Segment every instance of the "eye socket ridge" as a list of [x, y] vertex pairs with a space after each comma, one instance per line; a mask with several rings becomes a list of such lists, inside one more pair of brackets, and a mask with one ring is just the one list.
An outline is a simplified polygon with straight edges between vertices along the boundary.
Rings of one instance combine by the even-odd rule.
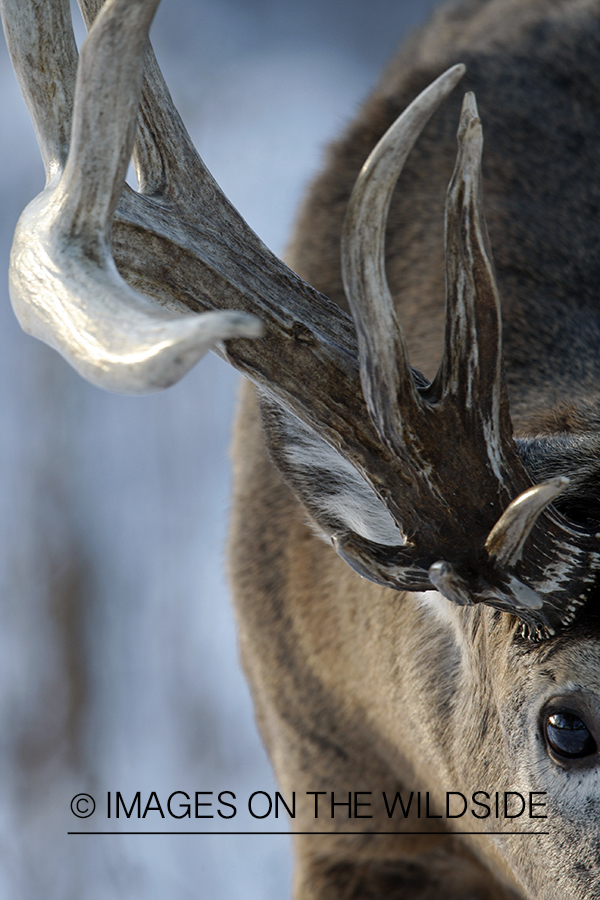
[[560, 760], [569, 762], [588, 758], [596, 754], [598, 750], [597, 742], [581, 713], [564, 707], [556, 707], [545, 710], [543, 728], [546, 744], [551, 754]]

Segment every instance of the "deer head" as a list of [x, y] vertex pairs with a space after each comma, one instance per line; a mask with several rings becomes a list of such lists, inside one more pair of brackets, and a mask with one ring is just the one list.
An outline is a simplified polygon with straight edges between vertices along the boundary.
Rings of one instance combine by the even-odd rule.
[[[457, 64], [438, 77], [403, 113], [368, 157], [350, 200], [342, 241], [342, 271], [352, 318], [294, 274], [264, 246], [228, 202], [197, 155], [168, 94], [146, 37], [158, 0], [80, 0], [90, 32], [78, 63], [67, 0], [2, 0], [2, 14], [13, 61], [34, 120], [46, 168], [47, 187], [23, 212], [15, 236], [10, 272], [12, 302], [24, 328], [54, 346], [90, 381], [113, 390], [146, 391], [172, 384], [210, 347], [252, 380], [260, 388], [264, 428], [271, 458], [310, 516], [315, 529], [353, 569], [378, 586], [451, 600], [442, 613], [446, 630], [427, 629], [426, 640], [442, 661], [436, 669], [415, 668], [378, 694], [377, 646], [362, 656], [365, 684], [355, 690], [362, 706], [377, 704], [377, 759], [396, 753], [422, 772], [458, 778], [461, 788], [471, 778], [536, 787], [568, 796], [557, 815], [562, 827], [541, 872], [510, 835], [503, 836], [502, 853], [531, 897], [597, 896], [597, 802], [590, 786], [597, 757], [597, 639], [583, 633], [575, 617], [594, 589], [600, 565], [600, 537], [592, 520], [568, 520], [551, 504], [580, 497], [585, 480], [575, 461], [582, 446], [589, 457], [597, 452], [598, 438], [548, 434], [515, 441], [503, 371], [500, 305], [481, 198], [482, 130], [473, 94], [466, 95], [458, 128], [458, 155], [446, 202], [446, 315], [444, 351], [432, 382], [412, 368], [385, 277], [385, 228], [392, 192], [405, 161], [430, 117], [460, 81], [465, 68]], [[379, 636], [406, 624], [406, 643], [415, 659], [423, 634], [410, 603], [395, 611], [372, 583], [357, 597], [355, 575], [345, 568], [346, 585], [353, 579], [353, 613], [372, 602], [382, 615]], [[452, 741], [432, 740], [447, 725], [448, 683], [454, 709]], [[138, 193], [123, 182], [132, 151], [138, 175]], [[411, 735], [397, 714], [412, 703]], [[581, 828], [581, 805], [591, 808], [592, 826]], [[549, 679], [543, 674], [551, 657], [561, 657]], [[443, 656], [449, 645], [461, 664]]]

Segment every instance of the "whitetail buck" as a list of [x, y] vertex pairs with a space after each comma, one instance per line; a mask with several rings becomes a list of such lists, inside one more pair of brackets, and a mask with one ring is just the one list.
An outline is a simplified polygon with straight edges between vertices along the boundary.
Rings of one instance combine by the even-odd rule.
[[[600, 655], [597, 577], [600, 566], [599, 360], [600, 214], [600, 2], [596, 0], [466, 0], [441, 11], [394, 62], [346, 136], [337, 143], [305, 203], [290, 253], [290, 264], [329, 298], [307, 285], [269, 253], [225, 199], [196, 155], [149, 50], [142, 79], [146, 34], [158, 0], [110, 0], [94, 24], [78, 65], [66, 0], [3, 0], [3, 18], [11, 54], [36, 126], [47, 171], [47, 187], [19, 220], [11, 263], [11, 296], [23, 326], [60, 350], [86, 378], [111, 389], [148, 390], [173, 382], [214, 342], [237, 337], [216, 349], [259, 387], [246, 389], [235, 437], [236, 482], [231, 554], [241, 646], [262, 732], [285, 795], [324, 797], [318, 818], [313, 803], [297, 804], [295, 897], [299, 898], [600, 898]], [[472, 91], [476, 91], [487, 136], [484, 166], [488, 239], [480, 191], [481, 126]], [[390, 815], [381, 794], [414, 800], [406, 815]], [[506, 791], [528, 798], [524, 814], [514, 818], [503, 802]], [[141, 193], [123, 186], [132, 146]], [[461, 819], [443, 811], [447, 793], [469, 805]], [[355, 793], [371, 806], [331, 808], [332, 791], [338, 803]], [[93, 22], [101, 1], [81, 0], [85, 18]], [[444, 239], [442, 198], [449, 178]], [[458, 160], [451, 174], [458, 120]]]

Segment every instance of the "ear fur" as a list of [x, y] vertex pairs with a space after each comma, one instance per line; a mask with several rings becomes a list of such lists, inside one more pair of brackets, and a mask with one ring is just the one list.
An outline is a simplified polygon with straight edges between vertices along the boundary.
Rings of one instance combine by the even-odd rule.
[[311, 429], [265, 394], [260, 393], [260, 404], [263, 427], [270, 456], [273, 462], [308, 512], [310, 521], [321, 538], [329, 542], [333, 535], [350, 531], [374, 542], [389, 546], [398, 546], [406, 542], [388, 511], [372, 489], [353, 466]]

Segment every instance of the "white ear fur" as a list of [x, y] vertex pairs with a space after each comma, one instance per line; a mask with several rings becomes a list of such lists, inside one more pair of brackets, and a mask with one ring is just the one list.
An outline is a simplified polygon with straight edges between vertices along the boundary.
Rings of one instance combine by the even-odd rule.
[[388, 511], [372, 489], [353, 466], [305, 424], [263, 394], [261, 398], [261, 412], [270, 455], [283, 477], [295, 492], [309, 513], [321, 536], [328, 540], [333, 534], [350, 531], [379, 544], [397, 546], [406, 542]]

